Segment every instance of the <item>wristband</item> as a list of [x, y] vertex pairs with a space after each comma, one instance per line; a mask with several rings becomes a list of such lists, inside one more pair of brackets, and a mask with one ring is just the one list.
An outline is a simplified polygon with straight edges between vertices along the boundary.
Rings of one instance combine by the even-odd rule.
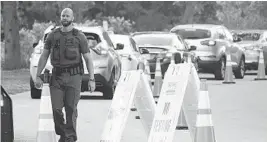
[[95, 79], [89, 79], [89, 81], [93, 81], [94, 83]]

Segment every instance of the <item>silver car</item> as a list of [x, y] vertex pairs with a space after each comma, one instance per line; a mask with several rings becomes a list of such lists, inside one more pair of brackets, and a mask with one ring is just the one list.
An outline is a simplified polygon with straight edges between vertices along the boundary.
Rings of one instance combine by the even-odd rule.
[[197, 47], [195, 53], [198, 58], [198, 66], [201, 72], [213, 73], [215, 75], [215, 79], [222, 80], [224, 79], [225, 75], [227, 51], [231, 54], [231, 62], [233, 69], [234, 74], [236, 78], [243, 78], [245, 73], [245, 61], [246, 57], [243, 48], [236, 44], [237, 41], [233, 39], [233, 37], [229, 30], [225, 27], [221, 25], [203, 24], [189, 24], [187, 25], [178, 25], [171, 29], [171, 32], [175, 33], [183, 37], [184, 40], [192, 46], [192, 45]]
[[237, 43], [245, 49], [246, 61], [245, 60], [246, 69], [248, 70], [257, 70], [258, 68], [258, 63], [259, 55], [261, 47], [261, 45], [263, 42], [263, 37], [262, 35], [263, 31], [261, 30], [243, 30], [239, 31], [235, 30], [237, 31], [232, 31], [233, 35], [236, 36], [241, 39], [241, 41]]

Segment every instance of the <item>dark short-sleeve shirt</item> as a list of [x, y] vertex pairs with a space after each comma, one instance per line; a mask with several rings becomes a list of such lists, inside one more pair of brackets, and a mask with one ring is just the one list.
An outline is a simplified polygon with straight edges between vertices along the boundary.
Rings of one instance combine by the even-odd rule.
[[86, 37], [84, 33], [80, 32], [79, 31], [78, 37], [79, 35], [80, 43], [80, 49], [82, 54], [90, 52], [88, 45], [88, 42]]
[[[79, 40], [80, 47], [79, 45], [80, 49], [80, 50], [82, 54], [90, 52], [88, 45], [87, 39], [85, 35], [85, 34], [80, 31], [79, 31], [77, 35], [77, 36], [80, 41]], [[44, 49], [46, 49], [50, 51], [51, 47], [52, 47], [53, 35], [56, 34], [54, 31], [50, 33], [49, 33], [45, 41], [44, 45]], [[71, 32], [63, 33], [66, 34], [72, 34], [72, 30]]]

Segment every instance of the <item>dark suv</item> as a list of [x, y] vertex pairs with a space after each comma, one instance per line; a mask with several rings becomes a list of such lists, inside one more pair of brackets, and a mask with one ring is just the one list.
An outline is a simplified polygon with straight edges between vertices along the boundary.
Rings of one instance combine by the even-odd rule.
[[[132, 36], [136, 43], [142, 56], [148, 61], [150, 68], [151, 78], [154, 79], [155, 75], [156, 63], [157, 59], [160, 59], [161, 69], [162, 75], [164, 79], [165, 72], [166, 72], [171, 61], [173, 54], [174, 56], [174, 60], [176, 64], [184, 62], [185, 58], [190, 54], [190, 50], [194, 50], [193, 48], [189, 48], [187, 45], [180, 36], [173, 33], [167, 32], [147, 31], [149, 32], [141, 32], [133, 33]], [[190, 56], [192, 61], [195, 62], [195, 56]]]
[[[82, 31], [86, 36], [88, 40], [89, 48], [90, 48], [94, 66], [94, 73], [96, 84], [96, 91], [102, 92], [104, 97], [109, 99], [113, 97], [113, 94], [118, 80], [119, 80], [121, 73], [121, 62], [119, 54], [115, 51], [114, 46], [111, 41], [109, 37], [107, 32], [101, 27], [78, 27], [80, 26], [74, 27]], [[41, 90], [34, 87], [34, 82], [36, 74], [38, 61], [42, 52], [43, 46], [43, 41], [40, 41], [38, 45], [34, 47], [34, 51], [32, 54], [30, 61], [30, 66], [31, 80], [30, 78], [31, 96], [33, 98], [40, 98], [41, 94]], [[83, 58], [84, 70], [85, 73], [82, 78], [82, 84], [81, 91], [88, 91], [88, 85], [89, 77], [87, 67]], [[50, 63], [50, 59], [48, 59], [48, 62], [45, 68], [49, 69], [51, 74], [52, 67]], [[45, 36], [50, 32], [52, 28], [45, 30]]]
[[245, 57], [244, 48], [237, 44], [238, 40], [234, 40], [232, 35], [227, 28], [221, 25], [197, 24], [189, 24], [187, 25], [179, 25], [171, 29], [171, 32], [175, 33], [182, 36], [188, 44], [196, 46], [198, 48], [194, 51], [198, 59], [199, 67], [203, 72], [214, 73], [216, 79], [220, 80], [224, 79], [225, 74], [226, 64], [227, 50], [231, 56], [231, 62], [233, 69], [234, 74], [236, 78], [243, 78], [245, 73]]

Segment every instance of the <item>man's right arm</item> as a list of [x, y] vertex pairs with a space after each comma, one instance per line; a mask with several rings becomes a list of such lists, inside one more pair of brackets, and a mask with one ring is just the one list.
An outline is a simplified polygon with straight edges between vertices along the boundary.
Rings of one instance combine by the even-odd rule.
[[47, 38], [44, 44], [44, 49], [39, 60], [38, 65], [36, 77], [39, 77], [40, 76], [43, 69], [44, 69], [47, 62], [48, 58], [50, 54], [50, 50], [52, 45], [51, 42], [52, 44], [52, 33], [48, 34]]
[[45, 66], [47, 62], [50, 52], [50, 50], [46, 49], [44, 49], [39, 60], [38, 65], [36, 77], [38, 77], [42, 74], [41, 73]]

